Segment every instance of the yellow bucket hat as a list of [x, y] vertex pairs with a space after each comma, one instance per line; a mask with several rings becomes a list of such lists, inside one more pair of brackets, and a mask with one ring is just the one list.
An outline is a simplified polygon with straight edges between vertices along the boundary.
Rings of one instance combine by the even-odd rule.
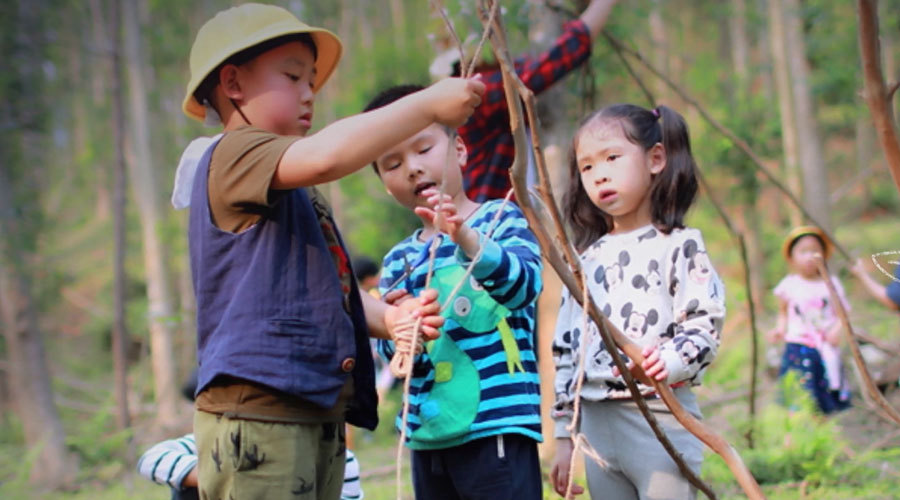
[[818, 237], [824, 245], [824, 257], [826, 260], [830, 257], [832, 250], [832, 243], [826, 234], [819, 228], [815, 226], [800, 226], [793, 229], [787, 236], [783, 242], [782, 251], [784, 258], [790, 260], [790, 253], [793, 245], [796, 240], [803, 236], [812, 235]]
[[315, 81], [313, 90], [318, 91], [335, 69], [342, 52], [341, 40], [334, 34], [326, 29], [310, 26], [300, 21], [289, 11], [280, 7], [255, 3], [248, 3], [219, 12], [202, 26], [198, 32], [190, 53], [189, 63], [191, 76], [183, 103], [183, 110], [189, 117], [203, 121], [206, 114], [204, 106], [193, 97], [196, 90], [210, 73], [234, 54], [271, 39], [287, 35], [307, 33], [313, 38], [317, 52]]

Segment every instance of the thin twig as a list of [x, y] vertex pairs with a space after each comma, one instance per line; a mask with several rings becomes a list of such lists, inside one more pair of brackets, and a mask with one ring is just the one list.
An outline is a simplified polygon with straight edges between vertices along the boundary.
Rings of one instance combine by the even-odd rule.
[[455, 43], [460, 53], [460, 68], [466, 59], [462, 42], [457, 33], [452, 22], [447, 13], [446, 9], [441, 0], [431, 0], [431, 4], [438, 12], [442, 18], [448, 31]]
[[650, 108], [654, 108], [656, 105], [654, 97], [641, 78], [636, 73], [636, 72], [623, 53], [619, 45], [613, 42], [605, 30], [601, 33], [606, 37], [610, 44], [632, 78], [637, 83], [648, 102]]
[[900, 86], [900, 81], [896, 82], [893, 82], [890, 86], [887, 91], [886, 99], [888, 102], [892, 100], [894, 95]]
[[[482, 49], [490, 33], [490, 28], [491, 22], [489, 22], [487, 26], [483, 31], [482, 37], [476, 47], [469, 65], [466, 71], [462, 75], [463, 78], [469, 78], [473, 73], [479, 58]], [[494, 3], [491, 9], [489, 18], [492, 22], [499, 10], [499, 2], [494, 2]], [[460, 59], [460, 67], [462, 67], [464, 60]]]

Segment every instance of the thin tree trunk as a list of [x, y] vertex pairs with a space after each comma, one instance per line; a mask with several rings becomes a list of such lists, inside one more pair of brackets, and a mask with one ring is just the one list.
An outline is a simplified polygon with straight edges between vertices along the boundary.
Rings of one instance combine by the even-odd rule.
[[[42, 173], [35, 169], [44, 164], [44, 143], [41, 139], [48, 122], [42, 62], [46, 59], [46, 23], [42, 13], [50, 6], [36, 0], [29, 2], [19, 2], [4, 11], [2, 26], [8, 30], [5, 35], [15, 40], [12, 53], [3, 56], [11, 64], [3, 66], [4, 81], [2, 90], [16, 89], [15, 98], [4, 99], [0, 106], [3, 117], [22, 127], [7, 130], [0, 146], [0, 326], [5, 342], [7, 378], [15, 411], [21, 423], [26, 447], [37, 452], [30, 471], [30, 480], [42, 488], [57, 489], [73, 483], [77, 470], [77, 458], [68, 452], [65, 441], [65, 432], [53, 398], [50, 374], [29, 275], [31, 256], [25, 253], [35, 238], [36, 228], [31, 226], [33, 219], [26, 214], [39, 202], [34, 197], [16, 190], [38, 185], [30, 181]], [[18, 171], [24, 172], [20, 177], [14, 174]]]
[[406, 26], [405, 13], [402, 0], [389, 0], [392, 23], [391, 28], [394, 38], [395, 49], [402, 53], [405, 53], [406, 43]]
[[6, 343], [8, 378], [15, 409], [24, 431], [25, 443], [30, 450], [40, 449], [31, 470], [31, 482], [54, 490], [69, 485], [74, 480], [77, 469], [77, 459], [68, 452], [65, 441], [65, 434], [59, 414], [54, 404], [51, 383], [42, 335], [38, 327], [37, 315], [28, 279], [24, 273], [24, 258], [14, 244], [16, 233], [16, 211], [12, 204], [10, 180], [0, 167], [0, 240], [0, 323]]
[[113, 59], [109, 83], [112, 95], [112, 130], [114, 139], [115, 155], [113, 174], [114, 255], [113, 262], [114, 288], [114, 311], [112, 335], [112, 349], [114, 372], [114, 390], [116, 402], [116, 422], [120, 430], [130, 427], [130, 417], [128, 407], [127, 372], [125, 308], [126, 299], [124, 258], [125, 254], [125, 192], [126, 186], [124, 144], [125, 118], [124, 99], [122, 87], [121, 34], [121, 19], [120, 0], [112, 0], [110, 23], [111, 43], [109, 45]]
[[174, 427], [178, 421], [178, 394], [175, 372], [172, 325], [174, 314], [165, 246], [159, 231], [160, 224], [164, 219], [157, 195], [156, 166], [151, 154], [146, 85], [146, 76], [143, 70], [146, 66], [140, 35], [142, 31], [138, 21], [138, 0], [123, 0], [122, 8], [126, 67], [128, 78], [131, 136], [134, 152], [128, 163], [131, 180], [140, 215], [149, 308], [149, 323], [152, 367], [156, 400], [156, 421], [165, 427]]
[[[91, 20], [91, 38], [92, 48], [95, 53], [99, 53], [110, 49], [107, 41], [109, 38], [106, 32], [106, 28], [107, 24], [104, 18], [104, 12], [102, 0], [89, 0], [88, 4]], [[107, 91], [106, 83], [103, 75], [108, 75], [111, 70], [107, 57], [94, 57], [93, 60], [91, 75], [91, 93], [94, 106], [99, 106], [105, 102]]]
[[[661, 0], [653, 0], [651, 9], [648, 18], [650, 33], [651, 47], [650, 53], [653, 61], [656, 67], [660, 68], [667, 74], [671, 74], [670, 61], [668, 57], [668, 38], [665, 24], [662, 13], [663, 5]], [[668, 102], [670, 94], [668, 88], [665, 83], [654, 78], [654, 94], [657, 98], [658, 102]], [[676, 60], [675, 64], [679, 64]]]
[[[768, 0], [769, 28], [769, 38], [781, 125], [783, 154], [784, 160], [783, 167], [786, 183], [789, 189], [797, 195], [801, 192], [799, 169], [797, 137], [792, 93], [790, 79], [790, 70], [788, 66], [784, 22], [784, 12], [781, 0]], [[787, 207], [791, 226], [797, 226], [802, 224], [802, 216], [796, 208]]]
[[799, 159], [803, 180], [804, 201], [808, 209], [817, 216], [819, 223], [825, 225], [830, 231], [830, 192], [828, 188], [827, 170], [825, 166], [822, 152], [823, 144], [819, 133], [815, 109], [809, 85], [809, 65], [806, 56], [806, 46], [803, 32], [801, 7], [798, 0], [783, 0], [784, 12], [784, 24], [787, 43], [787, 51], [790, 61], [792, 92], [797, 131]]
[[743, 84], [747, 81], [749, 69], [749, 44], [746, 26], [746, 14], [747, 16], [746, 0], [731, 0], [732, 10], [731, 14], [728, 18], [728, 22], [730, 30], [730, 45], [732, 62], [737, 80]]
[[865, 88], [865, 98], [874, 122], [875, 128], [896, 187], [900, 192], [900, 142], [898, 138], [895, 119], [891, 102], [897, 89], [898, 84], [894, 83], [890, 90], [886, 87], [882, 73], [880, 49], [878, 34], [879, 27], [877, 5], [877, 0], [858, 0], [859, 24], [859, 43], [863, 64]]
[[196, 304], [192, 281], [191, 271], [189, 262], [185, 262], [178, 274], [181, 317], [181, 342], [177, 342], [181, 368], [180, 373], [188, 375], [197, 367], [196, 354]]
[[857, 174], [858, 178], [862, 179], [860, 183], [861, 195], [860, 204], [863, 210], [868, 209], [871, 201], [871, 192], [870, 183], [865, 181], [867, 178], [869, 169], [873, 167], [873, 163], [875, 159], [876, 141], [875, 132], [869, 117], [861, 114], [856, 121], [856, 149], [856, 158]]

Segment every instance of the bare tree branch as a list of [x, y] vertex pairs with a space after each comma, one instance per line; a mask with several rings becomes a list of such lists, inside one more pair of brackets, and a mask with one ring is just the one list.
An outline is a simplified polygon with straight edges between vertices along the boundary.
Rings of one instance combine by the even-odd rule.
[[900, 148], [895, 121], [891, 106], [891, 100], [900, 83], [893, 84], [890, 89], [886, 88], [882, 73], [877, 0], [857, 0], [859, 23], [858, 35], [863, 71], [865, 91], [864, 96], [871, 113], [875, 128], [896, 187], [900, 192]]

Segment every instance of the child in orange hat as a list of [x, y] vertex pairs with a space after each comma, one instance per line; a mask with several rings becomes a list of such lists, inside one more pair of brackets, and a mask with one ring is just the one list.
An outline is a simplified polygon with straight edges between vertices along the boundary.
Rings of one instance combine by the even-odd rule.
[[[850, 407], [850, 398], [847, 382], [842, 373], [839, 346], [841, 327], [826, 283], [819, 273], [816, 260], [821, 256], [827, 260], [831, 253], [831, 242], [822, 230], [813, 226], [803, 226], [794, 229], [783, 242], [782, 252], [792, 271], [773, 290], [779, 301], [779, 313], [776, 327], [768, 333], [767, 338], [770, 342], [785, 341], [785, 347], [778, 377], [782, 377], [789, 371], [796, 372], [804, 388], [810, 393], [820, 410], [827, 414]], [[835, 275], [830, 277], [845, 310], [850, 309], [841, 284]]]

